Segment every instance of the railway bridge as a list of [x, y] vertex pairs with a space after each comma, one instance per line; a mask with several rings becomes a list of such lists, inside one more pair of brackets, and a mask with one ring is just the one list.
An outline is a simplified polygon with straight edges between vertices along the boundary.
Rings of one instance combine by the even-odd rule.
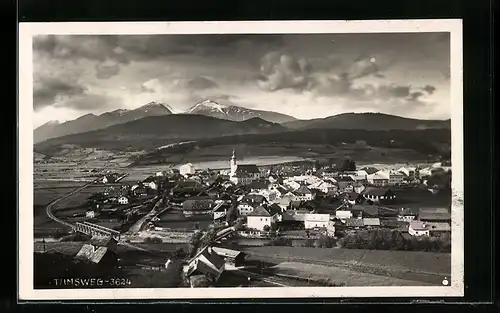
[[103, 226], [84, 221], [85, 222], [77, 222], [73, 227], [73, 229], [77, 232], [83, 233], [92, 236], [92, 237], [97, 236], [111, 237], [117, 240], [117, 241], [120, 240], [120, 232]]

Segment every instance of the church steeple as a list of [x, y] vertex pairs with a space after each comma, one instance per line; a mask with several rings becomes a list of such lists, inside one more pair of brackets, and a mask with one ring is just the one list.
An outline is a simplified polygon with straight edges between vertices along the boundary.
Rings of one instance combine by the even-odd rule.
[[231, 156], [230, 165], [231, 175], [232, 177], [235, 173], [237, 168], [236, 158], [235, 155], [235, 151], [233, 148], [232, 158]]

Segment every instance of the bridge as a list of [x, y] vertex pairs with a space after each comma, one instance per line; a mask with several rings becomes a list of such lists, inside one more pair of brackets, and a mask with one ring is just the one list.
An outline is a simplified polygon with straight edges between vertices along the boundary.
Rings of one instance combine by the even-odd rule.
[[111, 237], [117, 240], [117, 241], [120, 240], [120, 232], [103, 226], [84, 221], [85, 222], [78, 222], [72, 227], [75, 231], [89, 235], [93, 237], [94, 236], [98, 236]]

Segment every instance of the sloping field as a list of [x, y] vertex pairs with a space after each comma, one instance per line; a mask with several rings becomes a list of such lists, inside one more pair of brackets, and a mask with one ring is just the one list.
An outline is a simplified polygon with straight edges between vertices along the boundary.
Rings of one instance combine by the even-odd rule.
[[388, 272], [409, 272], [445, 276], [449, 276], [451, 272], [451, 254], [447, 253], [418, 252], [410, 251], [361, 250], [349, 249], [327, 249], [300, 247], [288, 247], [266, 246], [264, 247], [249, 247], [244, 250], [252, 256], [256, 258], [261, 257], [274, 258], [281, 261], [285, 260], [290, 261], [313, 263], [317, 263], [325, 265], [353, 266], [370, 268]]
[[432, 284], [423, 282], [401, 279], [385, 276], [363, 273], [356, 271], [335, 267], [294, 262], [283, 262], [273, 268], [274, 273], [278, 274], [294, 276], [310, 279], [312, 281], [320, 281], [331, 284], [341, 284], [346, 287], [355, 286], [417, 286], [434, 285]]

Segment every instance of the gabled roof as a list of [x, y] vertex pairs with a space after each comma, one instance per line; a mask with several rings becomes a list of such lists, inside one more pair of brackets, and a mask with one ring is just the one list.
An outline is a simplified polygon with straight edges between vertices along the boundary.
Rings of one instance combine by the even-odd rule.
[[281, 206], [280, 208], [278, 204], [273, 203], [273, 204], [268, 205], [266, 209], [272, 214], [270, 215], [273, 215], [281, 213]]
[[244, 173], [255, 174], [260, 173], [260, 172], [256, 164], [238, 164], [237, 166], [236, 173]]
[[349, 227], [363, 227], [364, 225], [363, 221], [362, 219], [352, 218], [347, 218], [349, 219], [345, 219], [345, 225]]
[[88, 244], [84, 244], [76, 255], [75, 258], [81, 260], [90, 260], [94, 252], [94, 248], [92, 245]]
[[248, 194], [244, 196], [242, 200], [243, 201], [251, 203], [263, 203], [267, 202], [266, 198], [262, 195], [258, 194]]
[[302, 186], [300, 187], [296, 190], [293, 192], [300, 195], [311, 194], [312, 194], [311, 190], [305, 186]]
[[254, 180], [256, 181], [252, 181], [250, 184], [246, 185], [251, 189], [268, 189], [269, 183], [265, 181], [259, 180]]
[[241, 251], [224, 248], [218, 247], [212, 247], [213, 251], [217, 253], [219, 255], [223, 257], [226, 257], [235, 258], [241, 255], [245, 255], [245, 253]]
[[343, 182], [348, 182], [353, 183], [356, 181], [350, 176], [343, 176], [336, 179], [338, 183]]
[[371, 187], [367, 187], [363, 192], [363, 194], [366, 194], [376, 196], [382, 196], [392, 192], [390, 188], [381, 188]]
[[196, 272], [212, 275], [217, 277], [221, 272], [221, 268], [225, 263], [224, 259], [215, 252], [212, 248], [207, 246], [200, 251], [194, 258], [190, 260], [189, 265], [189, 269], [186, 276], [190, 276]]
[[267, 216], [265, 217], [271, 216], [271, 214], [267, 209], [262, 206], [257, 206], [251, 213], [246, 216]]
[[90, 259], [91, 262], [96, 263], [96, 264], [100, 262], [109, 250], [108, 248], [104, 247], [99, 247], [93, 254], [91, 258]]

